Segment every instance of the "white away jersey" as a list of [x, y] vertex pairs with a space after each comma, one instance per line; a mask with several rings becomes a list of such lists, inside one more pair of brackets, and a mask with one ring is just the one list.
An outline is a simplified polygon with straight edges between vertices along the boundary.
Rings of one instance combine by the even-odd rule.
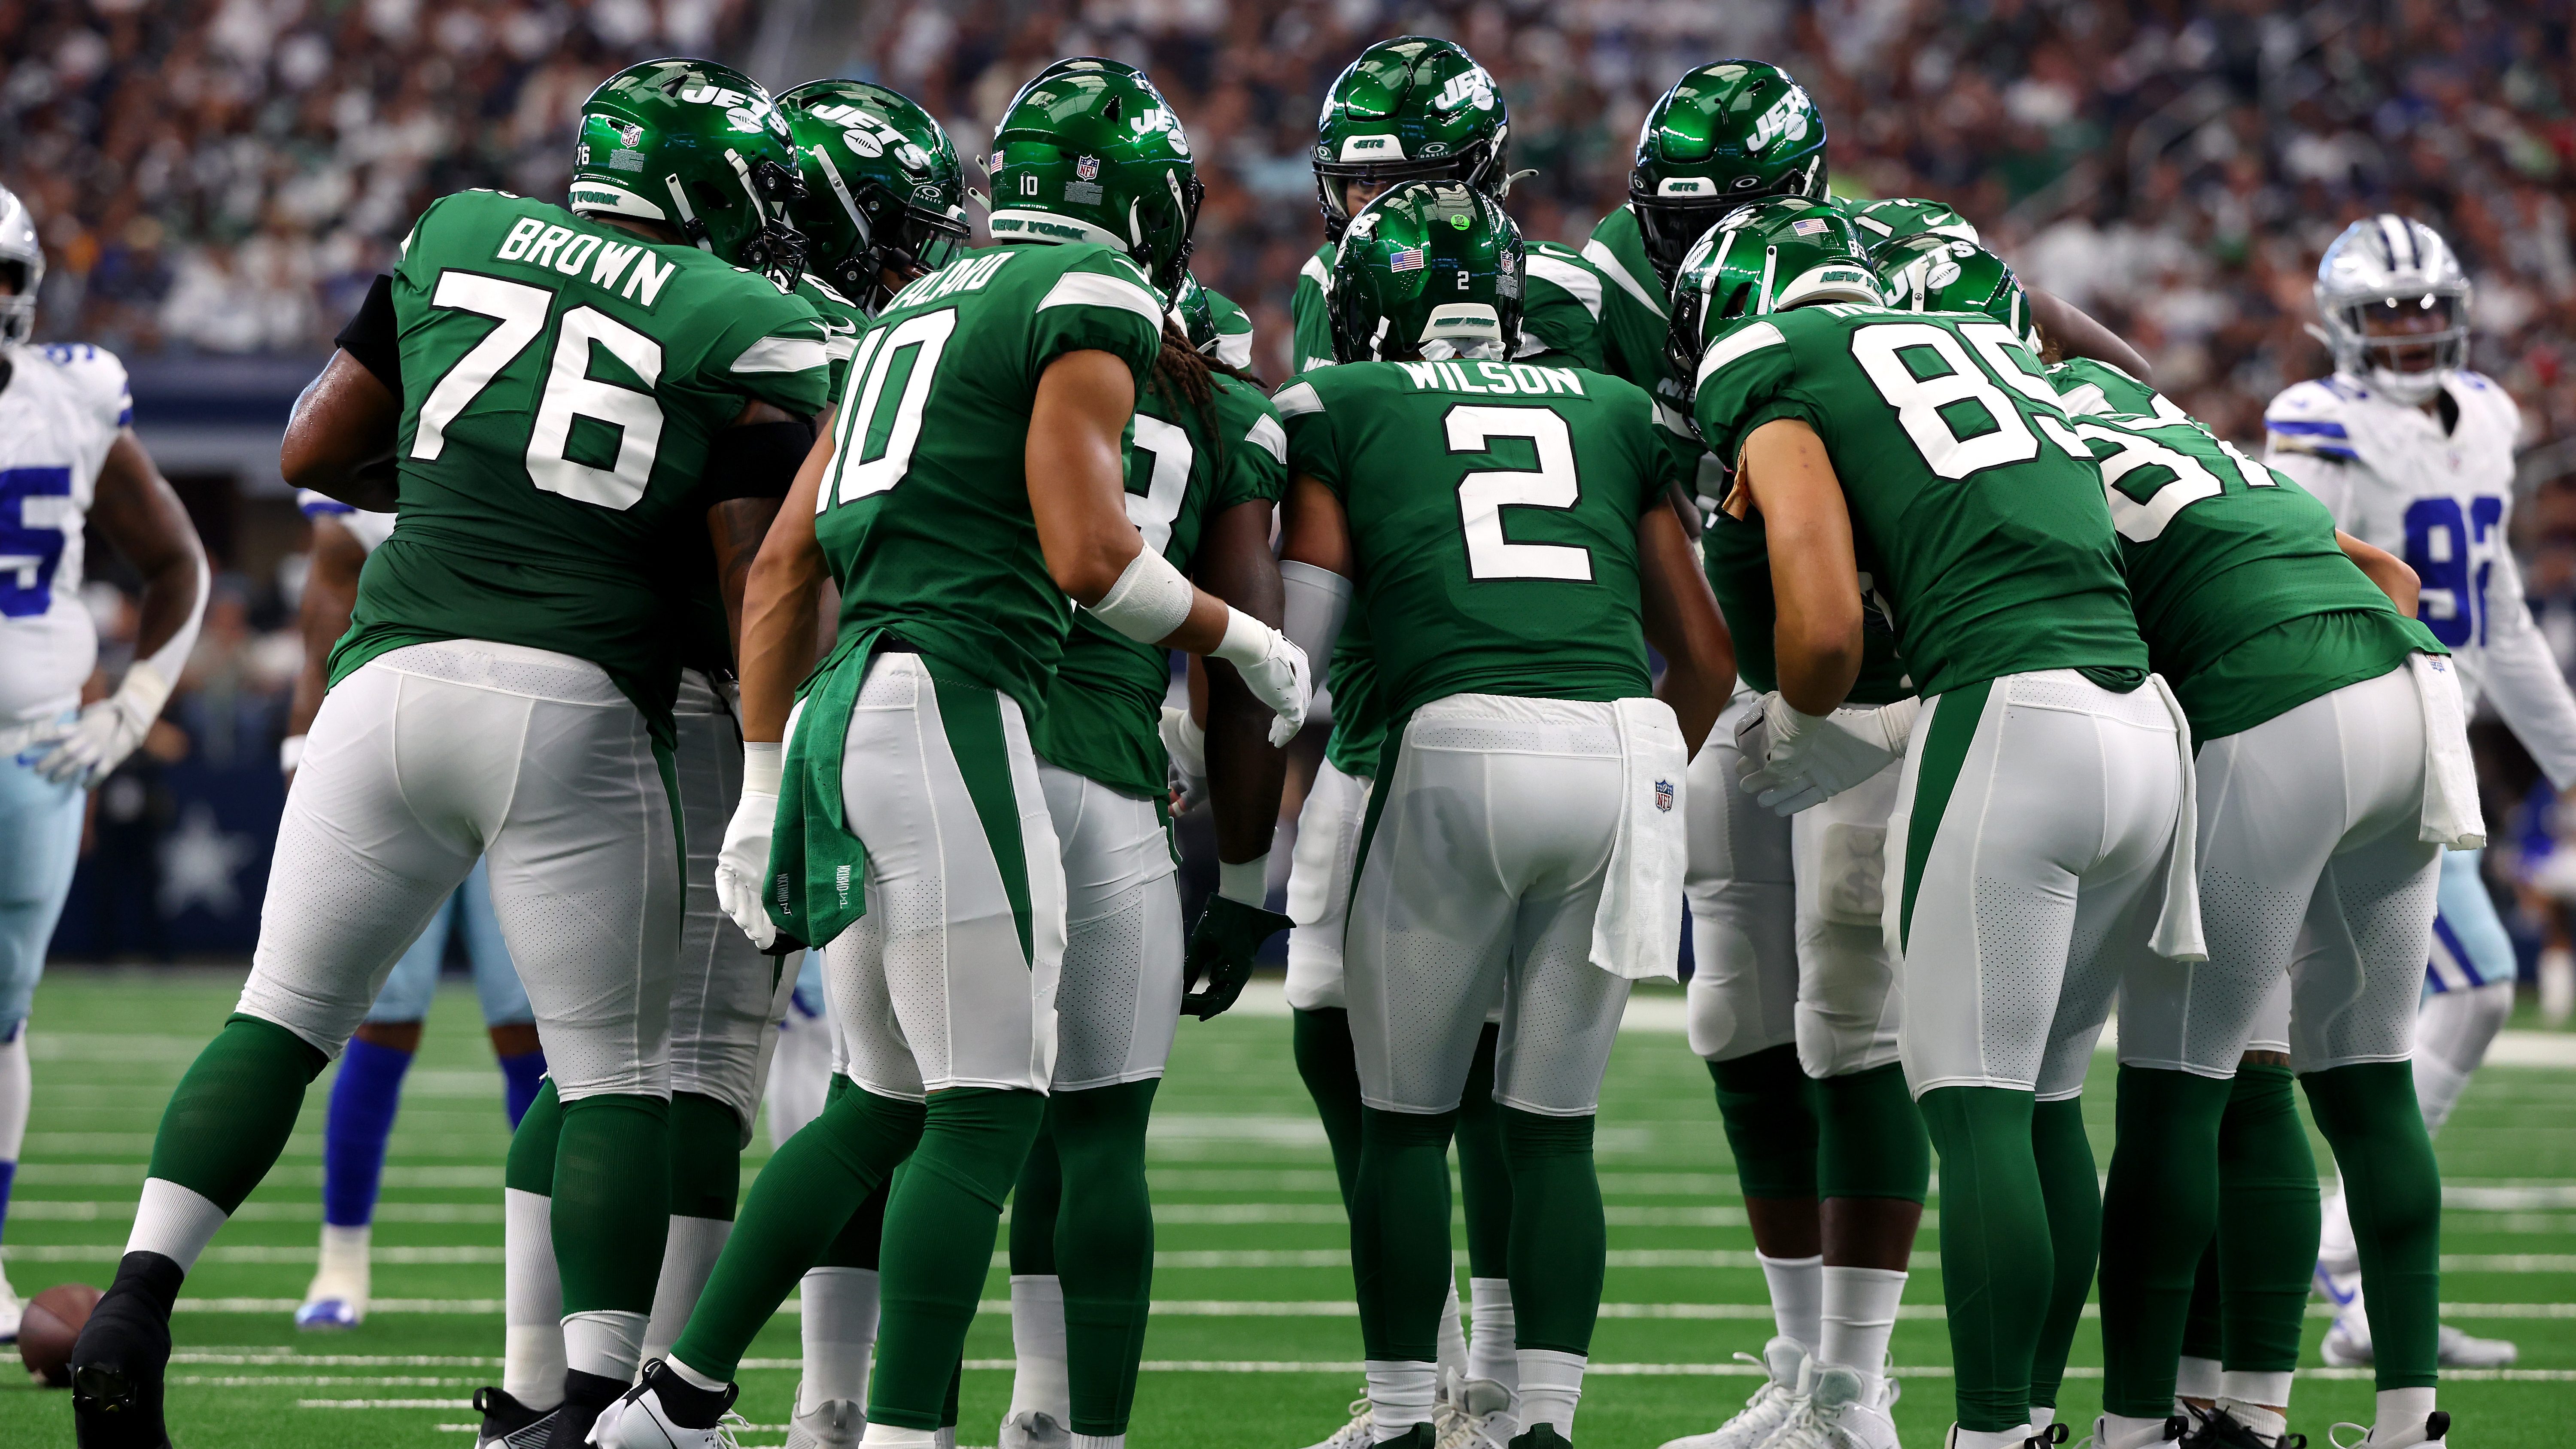
[[2457, 420], [2446, 432], [2441, 413], [2389, 399], [2359, 379], [2342, 374], [2295, 384], [2274, 399], [2266, 412], [2266, 462], [2288, 474], [2327, 505], [2343, 530], [2402, 557], [2422, 580], [2418, 616], [2454, 655], [2471, 710], [2483, 694], [2560, 789], [2576, 784], [2576, 701], [2531, 616], [2507, 537], [2519, 409], [2502, 387], [2482, 375], [2461, 370], [2442, 384]]
[[296, 498], [299, 509], [308, 519], [333, 518], [349, 530], [367, 553], [371, 554], [390, 534], [396, 521], [395, 513], [360, 510], [320, 492], [299, 488]]
[[82, 601], [85, 520], [104, 459], [132, 412], [126, 371], [114, 355], [88, 344], [9, 347], [10, 378], [0, 393], [0, 724], [40, 721], [74, 708], [97, 657], [95, 626]]

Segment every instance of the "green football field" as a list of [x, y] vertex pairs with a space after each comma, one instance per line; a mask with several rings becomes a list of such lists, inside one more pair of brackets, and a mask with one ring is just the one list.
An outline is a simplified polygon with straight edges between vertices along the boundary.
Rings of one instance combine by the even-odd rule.
[[[396, 1130], [376, 1235], [375, 1311], [358, 1331], [300, 1335], [289, 1320], [315, 1255], [325, 1082], [317, 1084], [287, 1156], [200, 1263], [181, 1300], [169, 1397], [177, 1446], [466, 1445], [473, 1387], [496, 1381], [500, 1338], [502, 1097], [467, 991], [442, 994]], [[1159, 1247], [1154, 1319], [1131, 1432], [1139, 1445], [1297, 1449], [1337, 1426], [1360, 1383], [1344, 1226], [1322, 1137], [1290, 1063], [1287, 1024], [1272, 982], [1229, 1018], [1183, 1025], [1151, 1139]], [[1759, 1349], [1769, 1320], [1705, 1071], [1678, 1035], [1677, 994], [1640, 1002], [1611, 1068], [1598, 1136], [1612, 1258], [1577, 1437], [1593, 1445], [1644, 1446], [1710, 1426], [1755, 1386], [1733, 1354]], [[2482, 1073], [2438, 1144], [2447, 1176], [2444, 1296], [2450, 1321], [2522, 1344], [2518, 1368], [2446, 1380], [2442, 1395], [2464, 1449], [2535, 1449], [2563, 1442], [2576, 1399], [2576, 1069], [2497, 1065]], [[58, 973], [39, 992], [35, 1030], [36, 1112], [6, 1229], [7, 1270], [22, 1296], [62, 1280], [104, 1284], [121, 1247], [165, 1096], [233, 1002], [238, 973]], [[1905, 1393], [1895, 1412], [1906, 1443], [1933, 1449], [1950, 1417], [1939, 1282], [1929, 1219], [1894, 1350]], [[990, 1445], [1008, 1396], [1009, 1326], [990, 1300], [969, 1337], [960, 1442]], [[797, 1342], [792, 1303], [752, 1350], [741, 1404], [753, 1446], [782, 1443]], [[0, 1374], [0, 1446], [71, 1445], [68, 1395]], [[2331, 1422], [2370, 1418], [2367, 1374], [2303, 1373], [2291, 1419], [2320, 1449]], [[2087, 1324], [2061, 1417], [2086, 1430], [2097, 1402], [2099, 1347]], [[2098, 1155], [2108, 1156], [2108, 1057], [2087, 1100]], [[1006, 1270], [997, 1258], [987, 1300], [1007, 1297]], [[2326, 1324], [2311, 1314], [2309, 1363]]]

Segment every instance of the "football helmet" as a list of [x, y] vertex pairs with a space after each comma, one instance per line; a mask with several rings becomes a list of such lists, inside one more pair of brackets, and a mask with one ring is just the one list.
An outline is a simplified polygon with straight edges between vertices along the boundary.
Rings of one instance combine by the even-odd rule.
[[2352, 223], [2324, 252], [2313, 294], [2322, 325], [2318, 333], [2331, 349], [2338, 372], [2364, 380], [2398, 401], [2419, 405], [2436, 395], [2445, 376], [2467, 366], [2473, 288], [2456, 256], [2438, 232], [2420, 221], [2385, 213]]
[[1821, 202], [1827, 199], [1826, 132], [1822, 116], [1801, 86], [1780, 67], [1734, 58], [1691, 69], [1652, 106], [1641, 128], [1629, 183], [1629, 205], [1638, 220], [1647, 257], [1669, 290], [1684, 255], [1717, 218], [1746, 202], [1772, 196], [1793, 196]]
[[1896, 240], [1928, 232], [1952, 239], [1980, 243], [1978, 229], [1953, 208], [1942, 202], [1915, 198], [1892, 198], [1864, 201], [1836, 198], [1836, 203], [1853, 222], [1863, 240], [1874, 247]]
[[920, 106], [895, 91], [860, 80], [818, 80], [795, 87], [776, 98], [793, 137], [804, 193], [790, 211], [808, 246], [808, 266], [844, 295], [874, 313], [894, 292], [881, 279], [887, 270], [907, 278], [941, 269], [965, 247], [972, 236], [963, 205], [966, 189], [962, 165], [944, 128]]
[[1169, 302], [1186, 274], [1192, 235], [1205, 190], [1195, 172], [1189, 140], [1176, 114], [1142, 70], [1097, 57], [1057, 61], [1024, 86], [1009, 104], [996, 134], [989, 169], [994, 192], [990, 226], [996, 241], [1095, 242], [1115, 247], [1136, 261]]
[[1353, 214], [1347, 192], [1354, 182], [1386, 185], [1405, 180], [1453, 180], [1494, 193], [1503, 189], [1509, 128], [1508, 111], [1494, 78], [1462, 48], [1446, 39], [1406, 36], [1369, 45], [1334, 81], [1319, 113], [1312, 165], [1328, 240], [1339, 241]]
[[1673, 281], [1665, 365], [1686, 396], [1695, 390], [1698, 365], [1709, 344], [1741, 320], [1822, 301], [1882, 305], [1884, 297], [1851, 221], [1831, 205], [1799, 197], [1778, 197], [1749, 204], [1727, 214], [1689, 249]]
[[1462, 182], [1404, 182], [1375, 199], [1351, 219], [1339, 244], [1332, 270], [1330, 319], [1337, 362], [1381, 359], [1391, 350], [1430, 359], [1452, 358], [1509, 359], [1518, 349], [1523, 307], [1524, 247], [1516, 226], [1491, 194]]
[[0, 298], [0, 345], [22, 344], [32, 340], [39, 292], [45, 268], [43, 251], [28, 208], [15, 193], [0, 187], [0, 272], [8, 272], [14, 284], [12, 295]]
[[1879, 280], [1888, 308], [1901, 311], [1980, 313], [2008, 326], [2037, 356], [2040, 346], [2025, 293], [2010, 265], [1975, 242], [1952, 238], [1933, 231], [1922, 231], [1877, 244], [1867, 257]]
[[689, 242], [738, 267], [763, 272], [786, 291], [803, 275], [804, 241], [787, 217], [803, 191], [789, 125], [764, 89], [741, 72], [710, 61], [674, 58], [643, 62], [612, 75], [591, 93], [581, 108], [568, 202], [571, 211], [656, 221], [676, 228]]

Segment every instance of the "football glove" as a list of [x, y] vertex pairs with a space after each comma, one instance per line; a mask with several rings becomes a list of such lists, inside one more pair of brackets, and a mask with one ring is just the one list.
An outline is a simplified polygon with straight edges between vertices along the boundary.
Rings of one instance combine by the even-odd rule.
[[1186, 956], [1182, 1013], [1205, 1021], [1227, 1010], [1236, 1002], [1248, 979], [1258, 950], [1275, 933], [1292, 925], [1288, 916], [1221, 896], [1212, 896], [1190, 939]]
[[166, 702], [172, 686], [151, 662], [135, 661], [114, 693], [85, 707], [75, 719], [53, 725], [37, 732], [20, 758], [49, 782], [90, 790], [115, 770], [141, 743]]
[[1784, 816], [1800, 812], [1872, 778], [1903, 755], [1920, 702], [1911, 698], [1880, 707], [1845, 707], [1820, 717], [1799, 712], [1775, 691], [1765, 694], [1759, 716], [1738, 726], [1741, 784], [1766, 808]]
[[1303, 650], [1285, 636], [1238, 610], [1229, 610], [1228, 628], [1221, 643], [1209, 656], [1231, 663], [1254, 696], [1275, 714], [1268, 739], [1274, 747], [1285, 746], [1304, 725], [1311, 694], [1310, 662]]
[[1192, 721], [1186, 708], [1167, 706], [1162, 711], [1160, 736], [1168, 755], [1168, 785], [1180, 799], [1173, 813], [1186, 813], [1205, 801], [1209, 791], [1205, 750], [1205, 730]]
[[783, 767], [783, 745], [746, 741], [743, 793], [726, 829], [715, 867], [715, 887], [720, 908], [764, 953], [773, 949], [778, 931], [763, 904]]

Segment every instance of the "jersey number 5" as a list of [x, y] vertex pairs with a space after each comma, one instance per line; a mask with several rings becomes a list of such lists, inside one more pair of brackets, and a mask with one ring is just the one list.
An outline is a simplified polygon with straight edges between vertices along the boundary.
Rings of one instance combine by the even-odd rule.
[[[664, 362], [660, 343], [592, 307], [578, 305], [558, 320], [555, 346], [524, 454], [525, 469], [535, 488], [621, 512], [640, 501], [649, 485], [664, 419], [653, 392]], [[550, 289], [465, 271], [442, 271], [432, 294], [433, 308], [492, 318], [497, 323], [434, 384], [420, 407], [410, 458], [426, 461], [442, 456], [449, 426], [542, 334], [556, 294]], [[643, 389], [591, 375], [593, 343], [604, 348], [643, 383]], [[605, 461], [606, 467], [567, 456], [576, 440], [576, 420], [593, 423], [581, 439], [584, 456]], [[603, 427], [616, 433], [613, 445], [599, 435]]]
[[1532, 579], [1593, 581], [1593, 564], [1588, 550], [1579, 546], [1511, 542], [1505, 537], [1501, 510], [1508, 506], [1571, 509], [1579, 502], [1579, 487], [1568, 427], [1561, 416], [1544, 407], [1493, 407], [1462, 404], [1451, 408], [1443, 419], [1451, 454], [1487, 454], [1496, 439], [1526, 440], [1535, 448], [1536, 470], [1478, 470], [1465, 473], [1457, 487], [1470, 578], [1477, 580]]

